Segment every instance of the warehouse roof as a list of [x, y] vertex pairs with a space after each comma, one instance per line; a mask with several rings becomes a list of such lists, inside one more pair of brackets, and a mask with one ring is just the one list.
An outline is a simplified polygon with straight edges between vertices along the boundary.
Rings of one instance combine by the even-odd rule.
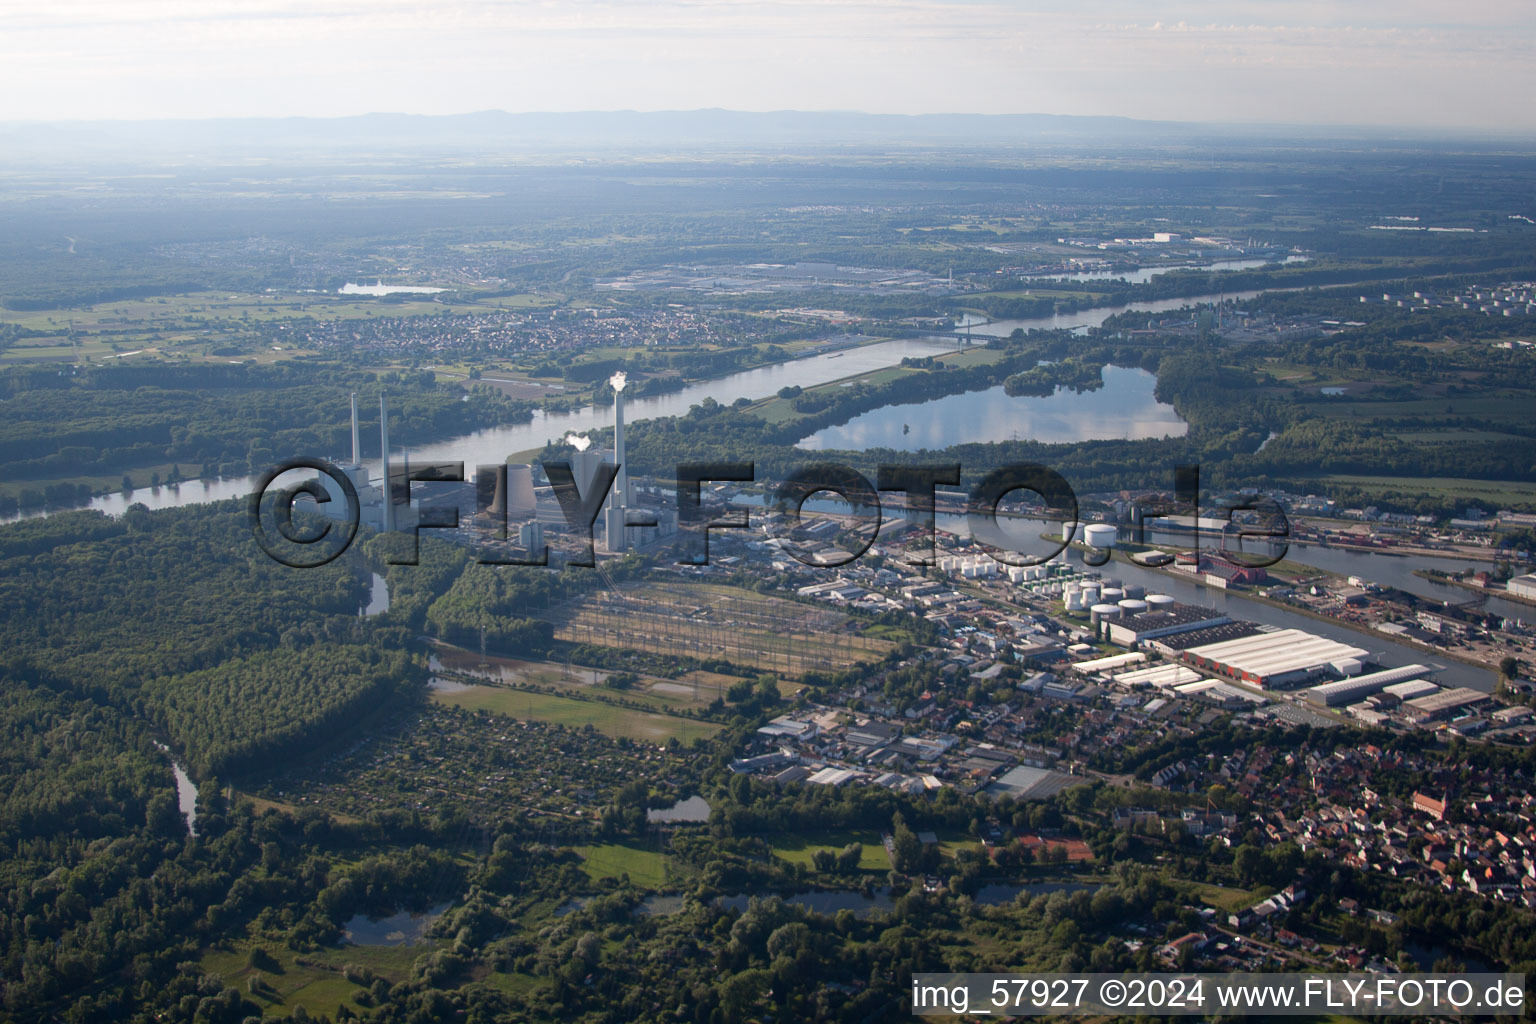
[[1257, 678], [1265, 678], [1318, 668], [1368, 654], [1368, 650], [1295, 629], [1286, 629], [1187, 649], [1185, 653]]

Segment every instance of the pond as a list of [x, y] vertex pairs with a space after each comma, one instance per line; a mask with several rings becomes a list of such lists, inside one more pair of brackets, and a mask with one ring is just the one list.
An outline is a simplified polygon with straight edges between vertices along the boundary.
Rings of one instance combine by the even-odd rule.
[[668, 808], [655, 808], [647, 810], [647, 821], [654, 823], [700, 823], [707, 822], [711, 811], [711, 805], [702, 796], [694, 795], [684, 800], [680, 800]]
[[369, 596], [360, 608], [358, 613], [359, 617], [371, 617], [382, 613], [388, 610], [390, 603], [390, 596], [388, 584], [385, 578], [377, 573], [372, 573], [371, 578]]
[[907, 405], [888, 405], [859, 415], [843, 424], [825, 428], [797, 442], [805, 450], [887, 448], [900, 451], [936, 450], [963, 443], [987, 443], [1013, 439], [1057, 443], [1105, 439], [1135, 439], [1185, 436], [1187, 425], [1172, 406], [1158, 402], [1154, 394], [1156, 375], [1140, 369], [1104, 366], [1101, 389], [1079, 393], [1061, 386], [1050, 396], [1009, 396], [1000, 385], [981, 391], [955, 394]]
[[[195, 824], [197, 812], [198, 788], [190, 778], [183, 765], [171, 757], [171, 763], [177, 796], [179, 809], [187, 824], [189, 835], [197, 835]], [[170, 747], [155, 740], [155, 746], [163, 752], [170, 754]]]
[[422, 941], [427, 930], [451, 905], [451, 901], [446, 901], [420, 912], [404, 911], [382, 918], [371, 918], [364, 915], [356, 915], [343, 926], [346, 943], [362, 946], [412, 946]]

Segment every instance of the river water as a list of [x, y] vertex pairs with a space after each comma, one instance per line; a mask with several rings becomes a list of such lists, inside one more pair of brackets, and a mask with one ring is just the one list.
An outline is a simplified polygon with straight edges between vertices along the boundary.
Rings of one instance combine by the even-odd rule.
[[1221, 300], [1242, 301], [1267, 292], [1285, 289], [1262, 290], [1250, 290], [1130, 303], [1121, 306], [1101, 307], [1043, 317], [995, 320], [987, 323], [962, 323], [958, 329], [961, 333], [981, 337], [1007, 337], [1016, 329], [1079, 329], [1100, 326], [1110, 317], [1129, 311], [1150, 312], [1165, 312]]
[[[1383, 667], [1423, 664], [1439, 668], [1433, 675], [1437, 682], [1492, 692], [1496, 679], [1495, 672], [1429, 653], [1396, 641], [1384, 634], [1368, 633], [1257, 600], [1237, 590], [1225, 590], [1209, 586], [1187, 574], [1142, 567], [1131, 563], [1119, 552], [1110, 563], [1096, 570], [1102, 577], [1143, 586], [1148, 594], [1167, 594], [1182, 603], [1214, 608], [1236, 619], [1241, 619], [1282, 628], [1294, 628], [1369, 650]], [[1060, 536], [1060, 523], [1021, 517], [999, 518], [997, 526], [976, 532], [974, 538], [1001, 549], [1031, 556], [1049, 555], [1057, 548], [1040, 535]], [[966, 516], [940, 513], [935, 516], [937, 528], [958, 537], [973, 537], [972, 525]], [[848, 513], [848, 506], [841, 501], [812, 498], [804, 506], [808, 512]], [[756, 496], [739, 496], [736, 503], [759, 507], [764, 500]], [[1081, 565], [1080, 556], [1069, 551], [1069, 564]], [[1311, 564], [1305, 555], [1292, 554], [1290, 558]], [[1400, 560], [1383, 557], [1370, 566]], [[1365, 566], [1358, 566], [1355, 573], [1369, 577]]]
[[[788, 385], [808, 387], [898, 364], [903, 358], [926, 356], [953, 349], [960, 339], [955, 336], [901, 339], [813, 355], [696, 384], [670, 394], [632, 398], [625, 403], [628, 421], [681, 415], [708, 398], [727, 405], [739, 398], [763, 398]], [[611, 424], [611, 406], [590, 406], [567, 412], [536, 411], [530, 423], [492, 428], [448, 440], [410, 447], [412, 459], [462, 461], [468, 466], [504, 461], [509, 454], [536, 449], [569, 433], [584, 433]], [[1290, 625], [1342, 639], [1358, 639], [1359, 633], [1227, 593], [1167, 577], [1158, 572], [1116, 562], [1115, 573], [1182, 600], [1224, 608], [1231, 604], [1234, 614], [1275, 625]], [[1437, 599], [1467, 599], [1472, 593], [1412, 577], [1410, 560], [1310, 547], [1300, 560], [1334, 571], [1363, 577]], [[88, 506], [118, 516], [136, 501], [155, 509], [249, 496], [258, 478], [252, 476], [186, 483], [97, 497]], [[1217, 299], [1212, 295], [1168, 299], [1029, 319], [996, 321], [969, 329], [981, 336], [1005, 336], [1015, 329], [1092, 327], [1125, 310], [1166, 311]], [[1451, 662], [1441, 678], [1485, 689], [1492, 688], [1492, 673]], [[1369, 638], [1372, 650], [1392, 651], [1397, 664], [1424, 659], [1424, 654], [1385, 639]], [[1487, 610], [1531, 621], [1531, 609], [1490, 596]], [[910, 423], [911, 407], [893, 406], [864, 415]], [[922, 447], [943, 447], [956, 439], [942, 430], [922, 434]], [[1259, 291], [1238, 291], [1224, 296], [1238, 301], [1258, 295]], [[1068, 396], [1093, 409], [1094, 393]], [[1008, 439], [1006, 423], [986, 439]], [[1432, 564], [1445, 567], [1456, 562], [1437, 559]], [[957, 406], [975, 396], [957, 396]], [[965, 417], [950, 417], [958, 429]], [[1117, 370], [1106, 367], [1106, 383]], [[877, 443], [894, 446], [892, 438]]]
[[[950, 351], [965, 341], [963, 332], [951, 335], [893, 340], [813, 355], [701, 382], [666, 395], [632, 397], [625, 402], [626, 421], [682, 415], [708, 398], [727, 405], [740, 398], [757, 399], [769, 396], [787, 386], [809, 387], [899, 364], [903, 358], [928, 356]], [[612, 407], [604, 404], [565, 412], [536, 411], [528, 423], [495, 427], [446, 440], [417, 445], [408, 437], [395, 436], [395, 444], [407, 447], [411, 458], [423, 461], [462, 461], [469, 467], [505, 461], [509, 455], [540, 448], [571, 433], [580, 434], [612, 425]], [[117, 517], [135, 502], [152, 509], [250, 496], [259, 476], [253, 475], [112, 493], [94, 498], [85, 506]], [[979, 337], [1005, 336], [1016, 328], [1075, 328], [1101, 325], [1109, 317], [1128, 310], [1165, 311], [1216, 299], [1216, 294], [1100, 308], [1045, 317], [998, 321], [969, 328]], [[1226, 298], [1239, 299], [1260, 295], [1259, 291], [1229, 293]], [[30, 510], [10, 518], [15, 519], [46, 515], [44, 511]]]
[[1154, 278], [1170, 272], [1185, 270], [1190, 271], [1229, 271], [1255, 269], [1271, 264], [1294, 264], [1308, 261], [1310, 257], [1290, 255], [1280, 259], [1267, 259], [1259, 258], [1219, 260], [1207, 264], [1149, 267], [1145, 267], [1132, 271], [1101, 270], [1061, 274], [1044, 273], [1026, 276], [1025, 281], [1034, 278], [1075, 281], [1124, 280], [1129, 284], [1147, 283]]

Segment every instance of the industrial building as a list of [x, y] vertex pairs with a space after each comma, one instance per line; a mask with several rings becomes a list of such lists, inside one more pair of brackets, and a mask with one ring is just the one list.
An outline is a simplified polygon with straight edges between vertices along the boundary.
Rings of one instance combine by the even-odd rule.
[[1339, 681], [1322, 684], [1308, 689], [1305, 699], [1314, 704], [1330, 707], [1352, 704], [1383, 691], [1390, 685], [1416, 680], [1422, 682], [1420, 677], [1430, 672], [1430, 667], [1414, 664], [1356, 676]]
[[1404, 702], [1435, 693], [1440, 690], [1440, 686], [1427, 680], [1419, 679], [1415, 679], [1398, 683], [1384, 687], [1382, 692]]
[[1147, 658], [1145, 654], [1137, 653], [1114, 655], [1077, 663], [1071, 666], [1074, 671], [1086, 675], [1111, 672], [1118, 669], [1145, 662]]
[[1266, 689], [1291, 687], [1328, 674], [1351, 675], [1359, 672], [1361, 659], [1370, 654], [1367, 650], [1295, 629], [1283, 629], [1184, 650], [1184, 657], [1197, 666], [1221, 673]]
[[1491, 694], [1465, 687], [1457, 687], [1407, 701], [1404, 706], [1423, 720], [1431, 721], [1451, 717], [1456, 712], [1476, 706], [1491, 699]]
[[1200, 628], [1185, 632], [1172, 634], [1147, 640], [1143, 646], [1170, 657], [1180, 657], [1185, 650], [1216, 643], [1256, 635], [1263, 632], [1257, 624], [1243, 620], [1234, 620], [1225, 624]]
[[1107, 621], [1108, 640], [1120, 646], [1135, 647], [1144, 641], [1224, 624], [1232, 621], [1228, 615], [1206, 607], [1168, 603], [1153, 603], [1163, 595], [1153, 595], [1148, 601], [1148, 610], [1135, 614], [1122, 614], [1118, 619]]
[[1527, 574], [1510, 579], [1506, 586], [1506, 590], [1511, 595], [1528, 599], [1536, 600], [1536, 574]]
[[1112, 680], [1116, 685], [1131, 688], [1147, 686], [1163, 689], [1172, 688], [1199, 681], [1204, 678], [1197, 672], [1185, 665], [1160, 665], [1112, 675]]

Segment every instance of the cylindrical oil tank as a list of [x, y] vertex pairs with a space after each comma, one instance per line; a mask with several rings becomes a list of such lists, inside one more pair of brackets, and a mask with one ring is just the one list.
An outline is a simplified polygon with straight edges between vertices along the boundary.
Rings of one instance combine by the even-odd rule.
[[1093, 606], [1090, 610], [1090, 618], [1092, 625], [1097, 626], [1102, 622], [1108, 620], [1118, 619], [1120, 615], [1120, 608], [1116, 604], [1101, 603]]
[[1146, 597], [1149, 608], [1153, 610], [1169, 610], [1176, 604], [1176, 600], [1171, 596], [1163, 594], [1153, 594]]
[[1112, 548], [1115, 544], [1118, 530], [1115, 526], [1107, 524], [1094, 524], [1086, 527], [1084, 531], [1085, 542], [1090, 546], [1100, 549]]

